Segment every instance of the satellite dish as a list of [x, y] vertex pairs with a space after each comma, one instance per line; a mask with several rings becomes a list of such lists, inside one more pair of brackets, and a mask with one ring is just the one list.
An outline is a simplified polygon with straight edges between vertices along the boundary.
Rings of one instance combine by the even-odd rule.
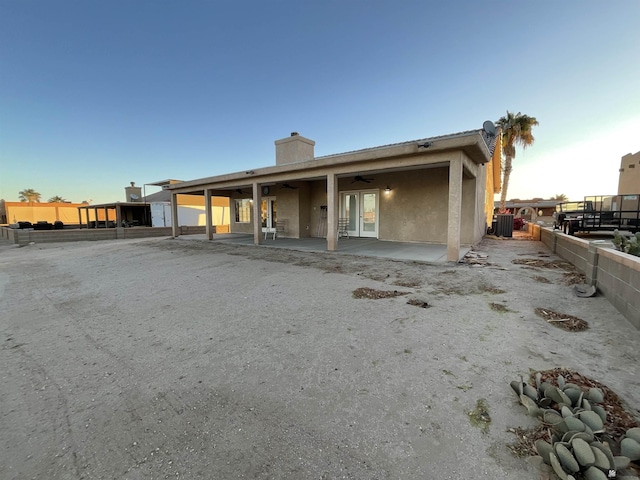
[[130, 199], [133, 200], [138, 200], [139, 198], [140, 197], [136, 194], [132, 194], [134, 193], [130, 194]]
[[488, 120], [483, 123], [483, 129], [486, 134], [490, 136], [495, 136], [496, 134], [496, 128], [493, 122], [489, 120]]

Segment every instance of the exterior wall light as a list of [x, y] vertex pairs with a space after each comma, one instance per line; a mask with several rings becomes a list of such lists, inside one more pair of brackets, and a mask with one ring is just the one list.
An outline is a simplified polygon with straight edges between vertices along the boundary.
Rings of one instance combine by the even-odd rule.
[[392, 189], [388, 186], [384, 189], [385, 194], [388, 194], [386, 195], [390, 194], [390, 193]]

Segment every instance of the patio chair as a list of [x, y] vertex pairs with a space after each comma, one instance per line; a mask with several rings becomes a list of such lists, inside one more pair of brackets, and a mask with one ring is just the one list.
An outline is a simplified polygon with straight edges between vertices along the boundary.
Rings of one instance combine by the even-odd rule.
[[339, 218], [338, 223], [338, 238], [345, 236], [350, 239], [348, 231], [349, 223], [349, 219], [347, 218]]
[[274, 239], [278, 236], [282, 235], [285, 233], [286, 229], [286, 220], [276, 221], [276, 230], [274, 233]]

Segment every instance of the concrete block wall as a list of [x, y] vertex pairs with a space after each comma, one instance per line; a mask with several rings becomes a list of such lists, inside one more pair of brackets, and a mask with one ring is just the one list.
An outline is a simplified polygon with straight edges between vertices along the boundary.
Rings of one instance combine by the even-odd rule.
[[603, 294], [636, 328], [640, 329], [640, 257], [632, 256], [615, 250], [604, 248], [598, 248], [597, 287]]
[[[32, 242], [37, 243], [45, 243], [125, 239], [130, 239], [152, 237], [167, 237], [172, 236], [172, 231], [171, 227], [114, 228], [102, 229], [78, 229], [48, 230], [44, 231], [28, 229], [14, 229], [6, 227], [0, 227], [0, 237], [8, 240], [12, 243], [22, 245], [26, 245]], [[179, 235], [201, 234], [205, 233], [206, 226], [179, 226]]]
[[558, 237], [556, 244], [556, 249], [554, 253], [573, 264], [576, 268], [586, 275], [592, 266], [588, 264], [588, 255], [589, 241], [567, 235], [561, 234], [562, 238]]
[[[202, 234], [206, 234], [206, 226], [180, 226], [180, 235]], [[214, 225], [214, 233], [216, 232], [216, 228]]]
[[118, 238], [123, 239], [130, 239], [152, 237], [161, 237], [172, 236], [172, 227], [154, 227], [150, 228], [144, 227], [146, 228], [118, 228]]
[[99, 240], [111, 240], [117, 238], [115, 229], [100, 229], [66, 230], [53, 230], [41, 231], [26, 229], [22, 230], [16, 229], [6, 229], [14, 231], [10, 234], [10, 240], [19, 245], [25, 245], [32, 242], [37, 243], [49, 243], [62, 242], [83, 241], [90, 240], [94, 241]]
[[[564, 234], [559, 231], [548, 228], [542, 228], [540, 234], [541, 241], [553, 252], [571, 263], [585, 275], [588, 284], [595, 285], [599, 292], [624, 316], [637, 328], [640, 329], [640, 257], [636, 257], [593, 242]], [[530, 224], [530, 233], [533, 227]]]

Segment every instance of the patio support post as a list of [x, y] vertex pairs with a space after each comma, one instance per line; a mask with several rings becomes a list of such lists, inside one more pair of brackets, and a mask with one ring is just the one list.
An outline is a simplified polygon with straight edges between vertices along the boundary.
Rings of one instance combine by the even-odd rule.
[[94, 209], [94, 228], [98, 228], [98, 208], [94, 208], [93, 211]]
[[123, 226], [122, 220], [122, 216], [121, 207], [119, 204], [116, 204], [116, 228], [119, 228]]
[[462, 206], [462, 190], [463, 164], [461, 156], [450, 161], [449, 170], [448, 218], [447, 239], [447, 261], [458, 262], [460, 253], [461, 214]]
[[207, 240], [213, 240], [213, 228], [212, 209], [211, 205], [212, 199], [212, 190], [206, 188], [204, 192], [205, 194], [205, 210], [206, 216], [205, 214], [206, 220], [206, 236]]
[[329, 173], [327, 177], [327, 249], [330, 251], [336, 251], [338, 248], [337, 224], [338, 216], [338, 181], [337, 176], [333, 173]]
[[79, 206], [78, 210], [79, 228], [81, 229], [83, 224], [82, 221], [82, 208], [80, 207]]
[[105, 206], [104, 208], [105, 218], [105, 229], [108, 228], [109, 224], [109, 218], [108, 211], [108, 207]]
[[253, 222], [254, 244], [259, 246], [262, 242], [262, 225], [261, 202], [261, 185], [254, 182], [252, 186], [253, 188], [253, 207], [252, 211], [253, 217]]
[[177, 194], [172, 192], [171, 195], [171, 213], [172, 237], [179, 237], [178, 213], [178, 209]]

